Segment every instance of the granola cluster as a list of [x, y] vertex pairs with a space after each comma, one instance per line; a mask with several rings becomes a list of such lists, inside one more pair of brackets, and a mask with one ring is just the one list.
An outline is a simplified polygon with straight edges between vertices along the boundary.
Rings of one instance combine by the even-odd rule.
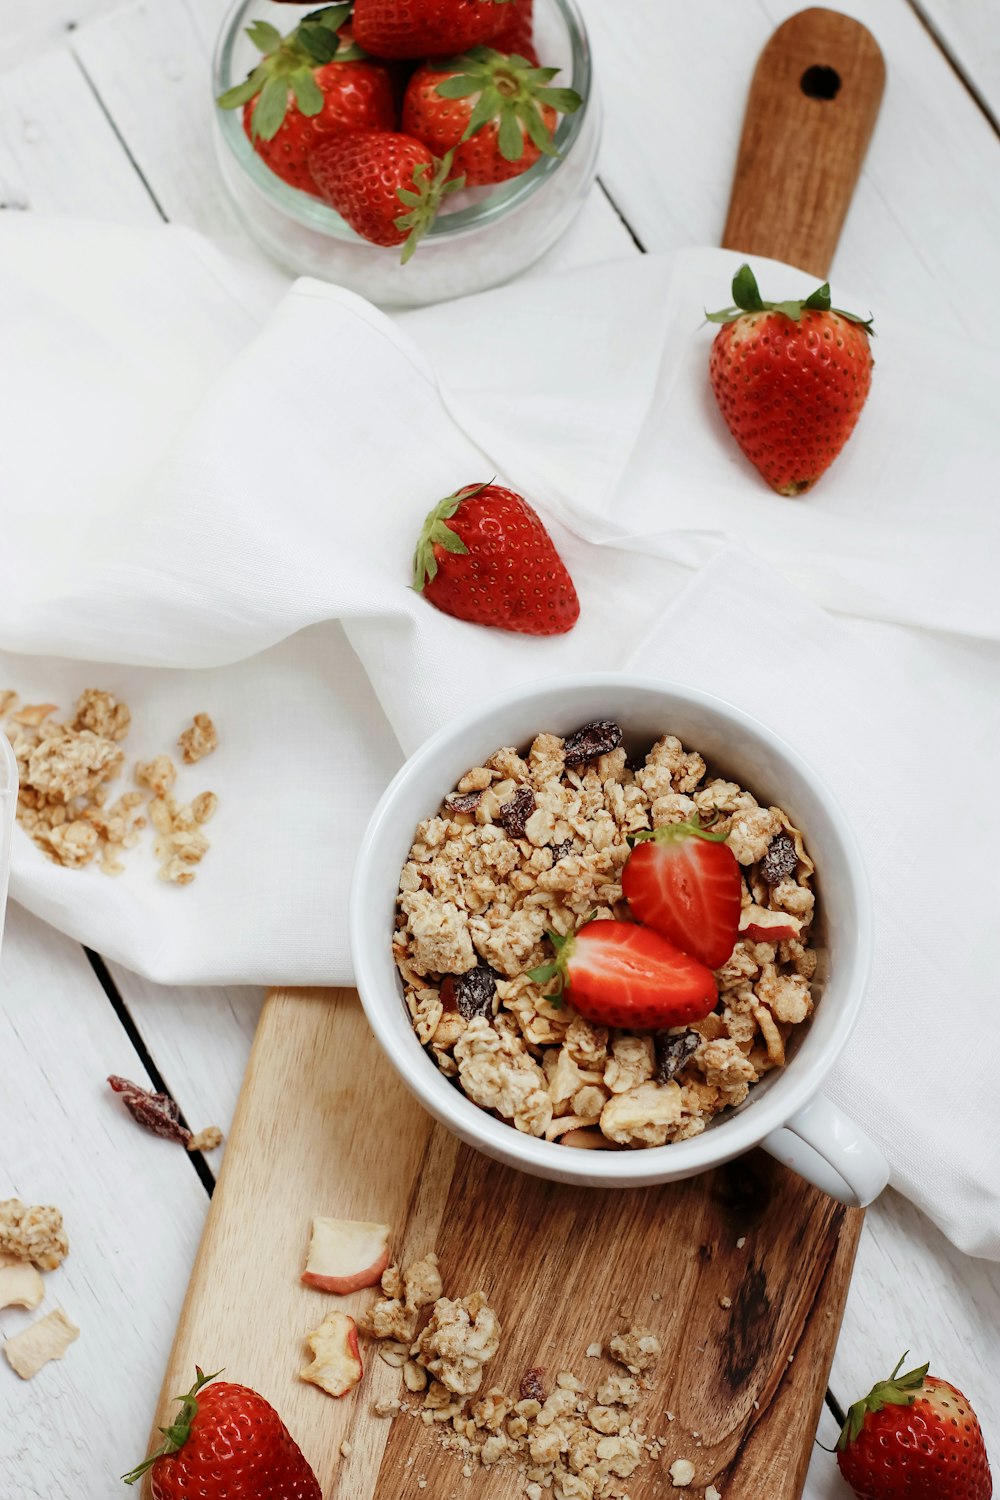
[[[661, 1145], [699, 1135], [716, 1114], [740, 1104], [767, 1071], [783, 1065], [790, 1032], [810, 1015], [817, 953], [809, 944], [814, 914], [813, 867], [800, 834], [781, 808], [761, 806], [747, 789], [711, 773], [701, 755], [668, 734], [656, 742], [640, 764], [630, 767], [617, 725], [599, 723], [566, 738], [539, 733], [525, 755], [505, 746], [463, 777], [435, 816], [421, 822], [400, 879], [393, 951], [416, 1034], [440, 1068], [470, 1099], [525, 1133], [579, 1148], [621, 1149]], [[693, 1025], [653, 1034], [608, 1030], [578, 1016], [564, 997], [548, 997], [528, 972], [551, 958], [545, 932], [567, 935], [590, 917], [629, 919], [620, 881], [633, 833], [696, 817], [724, 837], [743, 870], [741, 935], [730, 958], [716, 973], [720, 999], [714, 1012]]]
[[58, 1267], [68, 1252], [68, 1243], [60, 1210], [50, 1206], [27, 1206], [17, 1199], [0, 1200], [0, 1255], [30, 1262], [44, 1270], [52, 1270]]
[[[541, 1500], [546, 1490], [558, 1500], [613, 1500], [628, 1495], [627, 1480], [644, 1462], [661, 1457], [664, 1440], [646, 1435], [644, 1423], [635, 1411], [645, 1388], [643, 1376], [660, 1354], [659, 1338], [647, 1328], [631, 1326], [610, 1339], [606, 1353], [612, 1364], [592, 1388], [568, 1371], [559, 1371], [551, 1382], [542, 1368], [527, 1369], [514, 1396], [495, 1386], [480, 1394], [485, 1366], [499, 1348], [501, 1327], [481, 1290], [456, 1301], [443, 1296], [436, 1256], [430, 1255], [403, 1271], [390, 1265], [382, 1279], [383, 1294], [361, 1318], [361, 1330], [380, 1341], [379, 1354], [384, 1361], [402, 1370], [404, 1395], [375, 1405], [378, 1416], [394, 1416], [400, 1410], [434, 1427], [443, 1445], [462, 1461], [464, 1477], [471, 1477], [476, 1466], [514, 1465], [520, 1473], [528, 1500]], [[587, 1354], [597, 1358], [604, 1352], [599, 1345], [589, 1347]], [[431, 1315], [420, 1331], [420, 1320], [429, 1306]]]
[[[120, 744], [128, 736], [131, 720], [129, 707], [104, 690], [84, 689], [67, 723], [53, 720], [56, 704], [17, 705], [17, 695], [9, 690], [0, 691], [0, 711], [17, 760], [19, 777], [17, 819], [39, 847], [53, 861], [67, 868], [81, 868], [97, 860], [101, 872], [114, 876], [125, 870], [120, 855], [135, 846], [149, 819], [157, 835], [154, 846], [161, 880], [188, 885], [210, 844], [200, 827], [212, 817], [218, 801], [213, 792], [203, 792], [189, 804], [179, 804], [172, 792], [177, 770], [166, 753], [136, 765], [134, 775], [138, 790], [127, 790], [109, 804], [108, 784], [125, 769], [125, 753]], [[195, 762], [217, 746], [216, 728], [206, 714], [197, 714], [178, 741], [184, 761]]]

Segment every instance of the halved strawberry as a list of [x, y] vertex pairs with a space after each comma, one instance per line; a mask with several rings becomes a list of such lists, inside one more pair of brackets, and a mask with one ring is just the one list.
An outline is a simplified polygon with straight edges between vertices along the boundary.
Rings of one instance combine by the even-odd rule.
[[660, 1030], [702, 1019], [712, 1011], [717, 1001], [717, 986], [712, 971], [649, 929], [632, 923], [613, 920], [598, 920], [589, 922], [567, 937], [548, 933], [557, 954], [554, 963], [532, 970], [529, 977], [541, 985], [557, 979], [556, 994], [566, 985], [572, 1009], [596, 1024], [634, 1030]]
[[696, 821], [672, 824], [636, 835], [635, 843], [622, 874], [622, 890], [637, 921], [651, 928], [714, 970], [728, 961], [736, 944], [740, 917], [742, 884], [739, 865], [721, 835], [711, 834]]

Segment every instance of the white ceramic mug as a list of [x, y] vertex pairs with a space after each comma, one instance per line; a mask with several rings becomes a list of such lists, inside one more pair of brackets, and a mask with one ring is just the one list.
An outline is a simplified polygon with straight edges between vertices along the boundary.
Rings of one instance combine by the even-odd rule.
[[[867, 877], [853, 834], [828, 790], [799, 754], [766, 727], [725, 702], [690, 688], [627, 674], [588, 674], [534, 683], [491, 700], [445, 726], [410, 757], [381, 798], [363, 840], [353, 879], [350, 926], [355, 979], [372, 1029], [397, 1072], [429, 1112], [464, 1141], [496, 1159], [537, 1176], [584, 1185], [627, 1188], [678, 1180], [709, 1170], [758, 1145], [832, 1196], [852, 1206], [869, 1204], [887, 1183], [888, 1167], [876, 1146], [820, 1092], [850, 1035], [862, 1004], [870, 968], [872, 921]], [[667, 732], [703, 754], [713, 771], [749, 788], [763, 805], [779, 804], [801, 830], [816, 866], [821, 960], [814, 986], [817, 1009], [796, 1040], [786, 1067], [769, 1072], [741, 1107], [716, 1119], [701, 1136], [659, 1147], [613, 1152], [581, 1151], [526, 1135], [475, 1105], [448, 1081], [417, 1041], [406, 1009], [391, 949], [398, 881], [419, 821], [433, 814], [461, 776], [503, 745], [524, 747], [542, 730], [564, 735], [597, 718], [619, 722], [629, 751], [644, 751]]]
[[12, 748], [4, 735], [0, 732], [0, 943], [2, 943], [9, 871], [11, 842], [18, 792], [18, 773], [17, 764]]

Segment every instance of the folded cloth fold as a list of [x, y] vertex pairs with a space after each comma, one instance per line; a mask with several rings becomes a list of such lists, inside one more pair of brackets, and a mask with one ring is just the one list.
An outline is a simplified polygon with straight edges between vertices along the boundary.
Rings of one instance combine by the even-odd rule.
[[[210, 849], [189, 889], [158, 883], [148, 850], [134, 849], [120, 878], [52, 865], [21, 830], [15, 840], [12, 893], [33, 911], [101, 951], [162, 981], [348, 982], [345, 912], [350, 868], [369, 811], [396, 764], [448, 715], [497, 689], [564, 671], [632, 666], [711, 689], [764, 718], [814, 760], [850, 814], [871, 864], [878, 919], [877, 974], [863, 1023], [835, 1078], [836, 1097], [884, 1141], [897, 1182], [964, 1247], [1000, 1257], [997, 1142], [986, 954], [996, 915], [996, 814], [988, 795], [996, 738], [1000, 608], [990, 575], [1000, 536], [1000, 515], [981, 494], [998, 454], [988, 395], [1000, 378], [998, 352], [881, 321], [873, 395], [851, 444], [808, 501], [773, 497], [722, 430], [709, 393], [703, 307], [724, 303], [736, 256], [711, 250], [588, 268], [390, 320], [350, 293], [305, 280], [285, 294], [184, 231], [144, 232], [18, 222], [0, 230], [0, 406], [6, 418], [0, 685], [67, 709], [83, 686], [104, 686], [131, 704], [135, 726], [127, 748], [144, 757], [169, 749], [192, 712], [209, 711], [221, 734], [218, 751], [179, 774], [178, 794], [219, 793]], [[543, 640], [491, 632], [444, 617], [406, 586], [421, 517], [444, 494], [496, 473], [537, 503], [578, 585], [583, 615], [569, 636]], [[801, 273], [762, 263], [764, 293], [809, 287]]]

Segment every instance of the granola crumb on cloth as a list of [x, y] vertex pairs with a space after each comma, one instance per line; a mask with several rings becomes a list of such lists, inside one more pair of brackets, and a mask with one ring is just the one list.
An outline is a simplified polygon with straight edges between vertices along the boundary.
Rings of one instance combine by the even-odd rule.
[[192, 765], [214, 751], [218, 745], [218, 734], [212, 719], [205, 713], [196, 713], [190, 726], [181, 733], [178, 740], [184, 762]]
[[[463, 776], [435, 815], [420, 823], [401, 875], [393, 950], [415, 1032], [438, 1066], [473, 1102], [528, 1134], [580, 1148], [639, 1149], [688, 1139], [701, 1133], [715, 1116], [741, 1103], [769, 1069], [783, 1066], [792, 1032], [810, 1016], [818, 953], [810, 945], [814, 868], [800, 834], [780, 807], [762, 807], [748, 790], [712, 773], [699, 753], [666, 734], [632, 767], [622, 744], [587, 761], [567, 760], [564, 739], [542, 732], [524, 755], [505, 746]], [[758, 935], [770, 925], [785, 937], [770, 943], [742, 935], [716, 977], [720, 997], [715, 1011], [698, 1022], [653, 1036], [595, 1027], [575, 1014], [567, 996], [552, 1000], [527, 973], [551, 958], [545, 932], [566, 935], [590, 917], [629, 919], [620, 881], [631, 834], [696, 816], [723, 835], [742, 867], [744, 928]]]

